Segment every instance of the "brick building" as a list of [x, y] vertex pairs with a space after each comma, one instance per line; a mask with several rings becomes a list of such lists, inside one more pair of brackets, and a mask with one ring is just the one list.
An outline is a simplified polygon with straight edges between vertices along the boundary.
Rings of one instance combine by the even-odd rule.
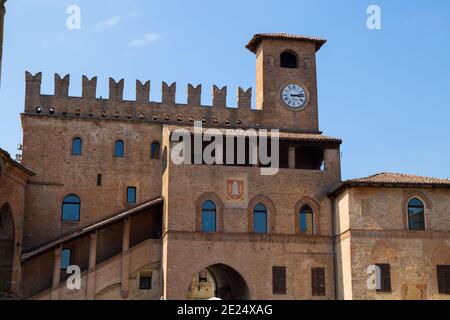
[[[2, 151], [0, 185], [2, 269], [2, 290], [25, 299], [174, 299], [218, 297], [228, 299], [449, 299], [450, 284], [450, 180], [386, 173], [351, 181], [341, 182], [340, 147], [342, 140], [324, 135], [319, 129], [316, 69], [316, 54], [325, 43], [323, 39], [283, 34], [257, 34], [246, 47], [256, 55], [256, 108], [251, 108], [252, 90], [237, 89], [236, 109], [227, 104], [227, 87], [212, 89], [212, 107], [201, 103], [201, 86], [188, 85], [186, 104], [175, 101], [176, 85], [163, 83], [161, 102], [150, 101], [150, 82], [136, 81], [136, 100], [123, 100], [124, 81], [110, 80], [109, 99], [97, 98], [96, 79], [83, 76], [82, 97], [68, 96], [70, 77], [55, 75], [55, 92], [51, 95], [41, 94], [41, 74], [26, 73], [25, 109], [22, 115], [23, 139], [23, 159], [20, 165]], [[174, 163], [173, 156], [178, 147], [174, 137], [181, 129], [186, 138], [200, 139], [201, 154], [211, 146], [203, 140], [216, 141], [218, 132], [233, 141], [243, 141], [244, 161], [229, 163], [218, 158], [236, 160], [238, 153], [219, 154], [215, 148], [216, 162]], [[268, 166], [259, 153], [256, 162], [250, 161], [254, 141], [259, 149], [266, 141], [279, 155], [278, 171], [270, 175], [261, 174]], [[69, 289], [67, 269], [74, 265], [81, 269], [81, 288], [74, 290]], [[379, 277], [378, 288], [369, 287], [367, 270], [373, 267]], [[195, 159], [199, 152], [183, 149], [183, 157]], [[199, 123], [204, 127], [199, 132], [193, 126]]]

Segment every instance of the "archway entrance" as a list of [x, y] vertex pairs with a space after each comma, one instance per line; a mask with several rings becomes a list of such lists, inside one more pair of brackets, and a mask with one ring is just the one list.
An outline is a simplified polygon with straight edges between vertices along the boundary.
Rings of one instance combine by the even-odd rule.
[[13, 266], [14, 250], [14, 226], [13, 219], [9, 204], [7, 203], [0, 207], [0, 293], [7, 293], [11, 291], [12, 271]]
[[245, 300], [249, 299], [249, 291], [246, 283], [242, 276], [234, 269], [224, 264], [217, 264], [209, 267], [195, 275], [192, 280], [188, 293], [188, 299], [197, 300], [208, 300], [217, 298], [223, 300]]

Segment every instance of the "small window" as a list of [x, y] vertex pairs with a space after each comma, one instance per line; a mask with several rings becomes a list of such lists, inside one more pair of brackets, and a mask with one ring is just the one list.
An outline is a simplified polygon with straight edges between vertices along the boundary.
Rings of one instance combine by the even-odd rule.
[[119, 140], [115, 142], [115, 147], [114, 156], [117, 157], [124, 157], [125, 155], [125, 145], [123, 141], [121, 140]]
[[325, 286], [325, 269], [323, 268], [312, 268], [311, 270], [312, 284], [312, 295], [315, 296], [324, 296], [326, 295]]
[[63, 202], [62, 211], [62, 220], [65, 221], [79, 221], [80, 219], [80, 208], [81, 204], [80, 199], [78, 196], [74, 195], [69, 195], [64, 198]]
[[408, 218], [409, 230], [416, 231], [426, 230], [425, 229], [425, 210], [423, 202], [416, 198], [415, 198], [408, 202]]
[[72, 254], [70, 249], [63, 249], [61, 253], [61, 269], [63, 270], [67, 270], [71, 264], [71, 254]]
[[128, 187], [127, 190], [127, 203], [130, 204], [136, 204], [137, 202], [137, 188], [135, 187]]
[[254, 208], [253, 213], [253, 229], [254, 233], [263, 234], [267, 234], [267, 210], [265, 206], [261, 204], [259, 204]]
[[205, 233], [213, 233], [217, 231], [217, 219], [216, 215], [217, 213], [216, 206], [214, 202], [209, 200], [209, 201], [204, 202], [202, 206], [202, 231]]
[[287, 293], [286, 282], [286, 267], [273, 267], [272, 272], [273, 292], [274, 295], [284, 295]]
[[390, 265], [388, 264], [376, 264], [380, 271], [380, 278], [381, 284], [380, 282], [379, 287], [377, 283], [377, 292], [382, 293], [388, 293], [392, 292], [391, 283], [391, 274]]
[[281, 54], [280, 59], [281, 67], [284, 68], [294, 68], [294, 69], [298, 67], [297, 55], [292, 52], [286, 51]]
[[79, 137], [72, 139], [72, 155], [77, 156], [81, 156], [82, 154], [82, 142], [81, 138], [77, 138]]
[[157, 142], [153, 142], [151, 146], [151, 159], [157, 160], [160, 159], [160, 144]]
[[144, 274], [140, 274], [139, 281], [139, 289], [142, 290], [151, 290], [152, 288], [152, 273], [142, 273]]
[[299, 225], [300, 223], [300, 231], [302, 234], [306, 234], [311, 235], [314, 233], [314, 215], [313, 211], [310, 206], [306, 205], [304, 206], [303, 206], [300, 212]]
[[100, 186], [102, 186], [102, 176], [103, 175], [99, 174], [97, 176], [97, 184], [98, 188]]
[[448, 265], [438, 265], [437, 268], [438, 286], [439, 294], [443, 294], [450, 295], [450, 266]]

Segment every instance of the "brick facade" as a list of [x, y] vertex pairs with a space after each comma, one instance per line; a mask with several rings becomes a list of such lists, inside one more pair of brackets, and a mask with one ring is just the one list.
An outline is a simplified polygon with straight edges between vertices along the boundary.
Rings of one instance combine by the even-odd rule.
[[[149, 101], [150, 82], [136, 81], [136, 101], [124, 101], [123, 96], [124, 81], [110, 80], [110, 99], [96, 98], [96, 78], [83, 77], [82, 97], [68, 97], [70, 77], [55, 75], [55, 92], [51, 95], [41, 93], [42, 75], [26, 73], [25, 111], [22, 115], [23, 137], [23, 165], [33, 170], [36, 175], [21, 181], [21, 216], [17, 217], [23, 236], [21, 271], [23, 276], [16, 291], [24, 298], [49, 299], [178, 299], [195, 298], [193, 280], [198, 273], [208, 269], [209, 284], [204, 288], [213, 288], [220, 298], [271, 299], [346, 299], [413, 298], [436, 299], [449, 297], [437, 294], [436, 264], [449, 264], [450, 200], [450, 181], [439, 187], [398, 185], [389, 188], [381, 185], [352, 187], [341, 182], [340, 140], [324, 136], [319, 130], [316, 65], [316, 53], [326, 40], [283, 35], [257, 35], [247, 47], [256, 54], [256, 107], [251, 109], [251, 89], [237, 88], [236, 108], [229, 108], [228, 88], [213, 87], [213, 106], [203, 106], [200, 98], [202, 86], [188, 85], [187, 104], [175, 101], [176, 84], [162, 83], [161, 102]], [[171, 157], [178, 144], [171, 139], [176, 129], [186, 129], [189, 136], [195, 139], [194, 122], [200, 122], [205, 129], [278, 129], [280, 138], [280, 169], [276, 175], [262, 175], [262, 164], [225, 165], [175, 164]], [[381, 295], [368, 290], [365, 285], [367, 267], [379, 263], [391, 263], [393, 293]], [[411, 197], [419, 197], [425, 203], [426, 231], [407, 230], [406, 206]], [[68, 290], [65, 280], [69, 277], [60, 266], [69, 249], [72, 264], [79, 266], [81, 273], [81, 290]], [[286, 85], [300, 85], [306, 92], [306, 104], [300, 108], [287, 107], [281, 94]], [[75, 195], [81, 200], [79, 221], [62, 221], [63, 200], [69, 195]], [[209, 200], [215, 204], [216, 233], [203, 232], [202, 205]], [[266, 210], [267, 234], [254, 233], [254, 208], [261, 204]], [[272, 280], [274, 267], [286, 268], [286, 293], [274, 292]], [[303, 223], [300, 211], [307, 204], [313, 211], [312, 231], [307, 234], [301, 232]], [[324, 290], [313, 290], [312, 269], [325, 271]], [[282, 68], [281, 55], [288, 51], [296, 60], [296, 68]], [[137, 188], [136, 203], [127, 203], [127, 187]], [[117, 141], [124, 141], [124, 156], [117, 158], [114, 147]], [[72, 144], [76, 137], [82, 140], [81, 154], [73, 153]], [[1, 187], [12, 193], [15, 187], [2, 181]], [[152, 156], [152, 145], [156, 141], [160, 156]], [[142, 288], [141, 277], [151, 284], [151, 288]]]

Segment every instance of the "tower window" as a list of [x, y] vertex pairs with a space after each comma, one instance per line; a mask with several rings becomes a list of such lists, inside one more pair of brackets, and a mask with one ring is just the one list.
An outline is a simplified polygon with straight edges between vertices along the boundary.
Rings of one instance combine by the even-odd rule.
[[160, 144], [157, 142], [153, 142], [151, 146], [151, 159], [157, 160], [160, 159]]
[[137, 188], [135, 187], [128, 187], [127, 190], [127, 203], [130, 204], [136, 204], [137, 200]]
[[450, 295], [450, 266], [448, 265], [438, 265], [437, 267], [438, 285], [438, 289], [440, 294], [445, 294]]
[[81, 204], [80, 199], [78, 196], [74, 195], [69, 195], [64, 198], [63, 202], [62, 211], [62, 220], [65, 221], [79, 221], [80, 219], [80, 208]]
[[151, 290], [152, 288], [152, 273], [150, 272], [143, 272], [145, 273], [141, 273], [139, 277], [139, 289], [142, 290]]
[[115, 147], [114, 156], [117, 157], [124, 157], [125, 152], [124, 148], [125, 146], [123, 141], [121, 140], [119, 140], [115, 142]]
[[213, 233], [217, 231], [217, 221], [216, 212], [217, 214], [216, 206], [214, 202], [209, 200], [209, 201], [204, 202], [202, 206], [202, 231], [205, 233]]
[[413, 198], [408, 204], [408, 216], [409, 230], [425, 230], [425, 218], [424, 216], [425, 210], [423, 202], [416, 198]]
[[97, 176], [97, 186], [101, 186], [102, 184], [102, 176], [103, 175], [99, 174]]
[[267, 210], [265, 206], [261, 204], [259, 204], [254, 208], [253, 213], [253, 231], [254, 233], [263, 234], [267, 234]]
[[314, 225], [313, 220], [314, 222], [314, 216], [313, 211], [310, 206], [306, 205], [304, 206], [303, 206], [300, 212], [300, 232], [303, 234], [312, 235], [314, 232]]
[[83, 155], [82, 154], [82, 142], [81, 138], [77, 138], [79, 137], [72, 139], [72, 155], [79, 156]]
[[381, 282], [379, 285], [379, 289], [377, 289], [377, 292], [382, 293], [388, 293], [392, 292], [391, 279], [391, 271], [390, 264], [377, 264], [380, 270], [380, 278]]
[[282, 266], [274, 266], [272, 269], [272, 282], [273, 294], [276, 295], [284, 295], [287, 293], [286, 282], [286, 267]]
[[288, 51], [286, 51], [282, 53], [280, 57], [280, 63], [282, 68], [294, 68], [292, 69], [298, 68], [298, 59], [296, 54], [292, 52]]
[[312, 268], [311, 270], [311, 274], [312, 280], [311, 278], [312, 286], [312, 295], [315, 296], [324, 296], [326, 295], [325, 286], [325, 269], [323, 268]]

